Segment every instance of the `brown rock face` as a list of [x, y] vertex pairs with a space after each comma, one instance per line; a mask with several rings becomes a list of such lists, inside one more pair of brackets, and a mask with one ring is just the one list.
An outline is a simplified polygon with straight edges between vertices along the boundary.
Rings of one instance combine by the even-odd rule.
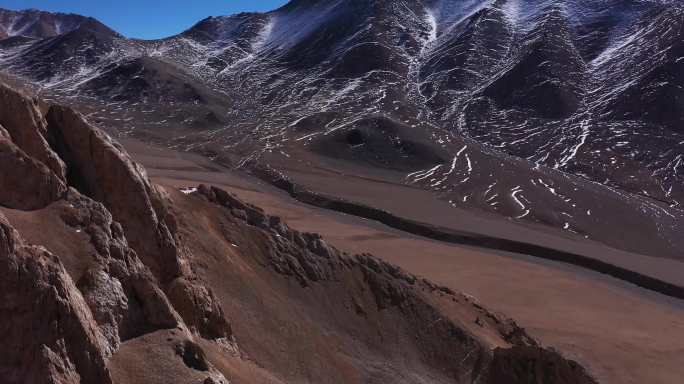
[[192, 281], [187, 278], [178, 278], [172, 282], [168, 290], [169, 299], [173, 302], [175, 307], [185, 321], [195, 332], [208, 339], [218, 339], [230, 337], [232, 333], [230, 325], [226, 319], [222, 309], [212, 291], [199, 281]]
[[0, 125], [0, 174], [0, 205], [17, 209], [30, 210], [42, 208], [64, 196], [67, 187], [62, 180], [43, 163], [31, 157], [13, 143], [8, 132]]
[[538, 348], [522, 347], [516, 347], [509, 349], [495, 349], [487, 383], [492, 384], [504, 383], [509, 384], [545, 384], [549, 383], [560, 384], [596, 384], [594, 380], [584, 374], [584, 369], [576, 363], [565, 359], [555, 352], [542, 350]]
[[90, 126], [80, 114], [67, 107], [52, 106], [47, 113], [48, 129], [52, 144], [56, 151], [65, 161], [68, 167], [67, 183], [89, 197], [104, 204], [112, 214], [123, 226], [127, 239], [146, 264], [162, 282], [167, 283], [185, 273], [175, 240], [166, 222], [167, 215], [161, 195], [150, 183], [144, 170], [140, 166], [133, 162], [120, 145], [114, 142], [104, 133]]
[[[77, 246], [79, 256], [68, 255], [73, 270], [67, 271], [58, 259], [44, 249], [25, 246], [3, 217], [2, 225], [6, 225], [0, 262], [8, 264], [6, 270], [0, 269], [0, 284], [8, 304], [0, 309], [0, 333], [19, 354], [0, 361], [0, 382], [106, 383], [111, 381], [103, 361], [118, 351], [123, 342], [157, 331], [174, 329], [192, 339], [188, 328], [167, 298], [160, 280], [171, 288], [174, 300], [193, 331], [208, 338], [226, 338], [231, 335], [230, 327], [209, 288], [183, 266], [184, 258], [176, 243], [174, 218], [167, 209], [165, 197], [148, 180], [143, 169], [133, 162], [126, 153], [105, 134], [90, 126], [79, 114], [68, 108], [48, 107], [49, 126], [41, 115], [36, 102], [13, 90], [0, 87], [0, 118], [12, 131], [0, 127], [0, 206], [24, 210], [55, 212], [65, 225], [78, 233], [83, 232], [88, 240]], [[47, 315], [32, 312], [37, 301], [44, 301]], [[201, 348], [197, 345], [187, 356], [202, 355]], [[16, 260], [20, 257], [26, 258], [25, 268]], [[22, 273], [23, 269], [37, 270], [33, 275]], [[17, 329], [22, 330], [15, 339], [10, 333]], [[35, 345], [21, 341], [34, 337]], [[12, 274], [12, 267], [20, 272]]]
[[83, 298], [57, 258], [44, 249], [25, 245], [19, 235], [9, 224], [4, 216], [0, 214], [0, 335], [3, 341], [3, 347], [0, 351], [0, 377], [2, 382], [8, 384], [47, 383], [112, 383], [106, 366], [102, 346], [103, 339]]
[[149, 270], [138, 258], [135, 252], [129, 247], [120, 224], [114, 221], [111, 215], [103, 205], [92, 200], [71, 189], [68, 194], [65, 202], [59, 204], [60, 215], [66, 224], [74, 228], [81, 229], [90, 236], [90, 241], [96, 253], [90, 267], [78, 281], [78, 287], [81, 291], [108, 343], [109, 355], [118, 349], [120, 342], [160, 329], [172, 329], [181, 325], [182, 321], [174, 310]]
[[[243, 346], [260, 362], [283, 374], [285, 381], [298, 381], [298, 376], [291, 367], [303, 363], [309, 355], [317, 362], [302, 369], [304, 377], [333, 382], [381, 382], [408, 383], [423, 382], [417, 377], [429, 377], [432, 383], [540, 384], [591, 384], [595, 383], [579, 365], [543, 348], [513, 321], [492, 313], [463, 296], [419, 278], [367, 254], [349, 256], [328, 245], [319, 235], [292, 230], [281, 220], [219, 188], [200, 185], [197, 193], [190, 196], [206, 200], [222, 207], [224, 215], [211, 228], [223, 228], [223, 237], [230, 243], [237, 243], [244, 257], [269, 271], [265, 276], [251, 278], [271, 281], [278, 301], [287, 301], [288, 307], [270, 315], [267, 308], [261, 308], [264, 317], [277, 316], [277, 328], [287, 330], [262, 329], [250, 340], [242, 340]], [[262, 351], [261, 346], [282, 343], [296, 349], [301, 356], [278, 357], [275, 361], [269, 359], [270, 351]], [[323, 352], [333, 340], [316, 346], [319, 337], [334, 339], [336, 352], [355, 361], [345, 368], [355, 373], [344, 379], [345, 370], [339, 368], [349, 362]], [[346, 349], [344, 336], [347, 332], [368, 350], [363, 355], [356, 347]], [[234, 315], [236, 337], [240, 340], [240, 331], [250, 327]], [[371, 362], [378, 358], [380, 354], [385, 371], [379, 373]], [[327, 319], [321, 323], [310, 323], [310, 316]], [[305, 312], [301, 315], [290, 313], [290, 306]], [[289, 282], [283, 286], [278, 285], [279, 276]], [[234, 301], [243, 294], [233, 293], [229, 297]], [[249, 311], [249, 304], [240, 303], [239, 307]], [[257, 308], [269, 299], [258, 299]], [[472, 326], [465, 325], [464, 319], [470, 319]], [[221, 278], [230, 279], [229, 275], [221, 273]], [[242, 269], [260, 268], [253, 265]], [[220, 263], [209, 268], [220, 268]]]
[[[233, 373], [237, 382], [431, 383], [544, 384], [594, 384], [580, 366], [542, 348], [515, 323], [490, 312], [461, 295], [426, 281], [366, 254], [350, 256], [327, 244], [319, 235], [291, 230], [284, 221], [218, 188], [202, 186], [192, 196], [165, 191], [151, 184], [145, 173], [122, 148], [68, 107], [49, 106], [46, 122], [39, 116], [34, 102], [7, 90], [8, 104], [22, 119], [7, 119], [13, 131], [0, 129], [0, 205], [33, 212], [6, 211], [8, 216], [37, 246], [29, 245], [0, 213], [0, 339], [0, 384], [88, 384], [187, 383], [191, 382], [226, 383]], [[228, 321], [223, 309], [228, 308], [234, 327]]]
[[51, 149], [46, 139], [47, 125], [45, 120], [39, 109], [37, 101], [3, 84], [0, 84], [0, 123], [8, 132], [13, 142], [29, 156], [42, 163], [56, 175], [61, 181], [65, 179], [66, 171], [64, 163]]
[[134, 162], [124, 150], [107, 135], [89, 125], [80, 114], [67, 107], [52, 106], [47, 113], [48, 128], [53, 146], [67, 164], [69, 184], [91, 198], [102, 203], [111, 213], [114, 219], [122, 224], [123, 231], [131, 246], [169, 294], [171, 300], [187, 323], [202, 336], [210, 338], [222, 338], [230, 335], [230, 327], [222, 311], [215, 302], [211, 291], [196, 278], [187, 266], [186, 250], [180, 243], [176, 230], [175, 218], [168, 206], [168, 202], [163, 193], [151, 184], [144, 169]]

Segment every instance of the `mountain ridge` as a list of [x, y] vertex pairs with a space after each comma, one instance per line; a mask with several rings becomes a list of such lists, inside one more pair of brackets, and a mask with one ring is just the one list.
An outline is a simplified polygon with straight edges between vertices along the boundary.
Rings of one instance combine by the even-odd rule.
[[[205, 185], [179, 190], [153, 184], [144, 169], [115, 141], [71, 108], [52, 104], [41, 110], [38, 100], [0, 83], [0, 116], [10, 129], [0, 129], [0, 179], [5, 187], [0, 195], [0, 294], [3, 300], [0, 332], [9, 346], [0, 350], [0, 379], [4, 383], [203, 383], [254, 382], [271, 383], [308, 381], [349, 382], [389, 381], [401, 383], [441, 382], [530, 383], [529, 377], [540, 374], [558, 383], [591, 384], [596, 382], [581, 365], [545, 348], [511, 320], [488, 310], [467, 296], [412, 275], [369, 254], [348, 255], [329, 245], [320, 235], [292, 230], [285, 222], [219, 188]], [[26, 206], [16, 197], [26, 192], [12, 184], [17, 174], [44, 187], [52, 183], [45, 175], [47, 171], [68, 187], [53, 196], [29, 195], [36, 205]], [[25, 169], [8, 166], [13, 159], [45, 164], [27, 153], [49, 153], [49, 158], [59, 160], [55, 169]], [[20, 134], [34, 133], [25, 141]]]
[[[584, 236], [633, 251], [679, 257], [682, 245], [675, 234], [682, 225], [682, 168], [684, 138], [678, 130], [681, 121], [680, 68], [676, 40], [682, 33], [675, 27], [682, 7], [674, 2], [646, 1], [636, 3], [619, 0], [599, 4], [585, 1], [497, 0], [454, 4], [442, 1], [384, 3], [371, 1], [293, 2], [268, 13], [248, 13], [204, 19], [180, 34], [160, 40], [96, 39], [93, 46], [81, 33], [74, 47], [89, 47], [84, 55], [74, 50], [68, 63], [59, 68], [33, 60], [69, 50], [67, 42], [57, 42], [37, 55], [38, 42], [15, 46], [1, 51], [0, 65], [6, 72], [37, 83], [48, 97], [60, 97], [93, 110], [102, 124], [115, 131], [151, 137], [170, 146], [188, 148], [237, 167], [259, 159], [266, 164], [281, 163], [299, 167], [310, 151], [341, 168], [353, 165], [359, 174], [384, 173], [388, 163], [422, 164], [399, 177], [392, 172], [382, 178], [423, 188], [461, 208], [554, 227], [571, 235]], [[111, 67], [127, 73], [128, 61], [154, 59], [155, 72], [139, 71], [136, 79], [149, 89], [150, 100], [136, 87], [108, 87], [116, 82]], [[624, 216], [648, 241], [626, 246], [622, 235], [596, 229], [595, 215], [616, 228]], [[610, 208], [593, 197], [598, 189], [613, 202]], [[172, 90], [173, 104], [160, 102], [156, 95]], [[517, 181], [505, 168], [530, 176]], [[98, 78], [95, 92], [85, 86]], [[306, 133], [300, 130], [302, 120], [309, 123]]]

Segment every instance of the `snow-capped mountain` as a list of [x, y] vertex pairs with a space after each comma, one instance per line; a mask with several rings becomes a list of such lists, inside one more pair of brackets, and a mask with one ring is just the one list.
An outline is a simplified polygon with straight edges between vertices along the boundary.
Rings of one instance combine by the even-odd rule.
[[275, 11], [208, 18], [177, 36], [155, 41], [130, 40], [91, 19], [32, 11], [0, 13], [0, 35], [23, 37], [0, 40], [0, 65], [7, 73], [30, 80], [47, 96], [69, 101], [92, 111], [91, 118], [117, 130], [150, 136], [181, 148], [197, 150], [235, 166], [299, 164], [317, 157], [353, 167], [359, 174], [384, 172], [384, 178], [430, 190], [456, 207], [493, 213], [519, 221], [533, 221], [635, 251], [669, 256], [682, 254], [684, 185], [684, 4], [675, 1], [591, 0], [295, 0]]
[[5, 37], [44, 38], [52, 37], [72, 31], [85, 23], [93, 22], [93, 19], [78, 15], [72, 14], [56, 14], [33, 9], [24, 11], [15, 11], [0, 9], [0, 36]]

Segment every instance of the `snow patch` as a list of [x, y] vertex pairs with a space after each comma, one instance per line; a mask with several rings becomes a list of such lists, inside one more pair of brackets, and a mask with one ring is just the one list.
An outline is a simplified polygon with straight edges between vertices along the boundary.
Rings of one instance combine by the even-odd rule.
[[195, 192], [197, 192], [198, 189], [195, 187], [184, 187], [179, 189], [180, 191], [181, 192], [187, 195], [191, 194]]

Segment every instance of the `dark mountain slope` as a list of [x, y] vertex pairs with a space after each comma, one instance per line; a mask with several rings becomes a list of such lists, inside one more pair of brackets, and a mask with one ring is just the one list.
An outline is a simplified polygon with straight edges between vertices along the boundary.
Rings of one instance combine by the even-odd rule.
[[39, 81], [53, 82], [66, 81], [73, 76], [87, 74], [92, 66], [99, 64], [103, 56], [110, 55], [114, 48], [114, 40], [121, 37], [117, 33], [93, 19], [87, 19], [74, 29], [63, 34], [40, 40], [26, 47], [26, 48], [13, 64], [18, 73], [27, 73]]
[[92, 18], [88, 18], [81, 15], [44, 12], [39, 10], [33, 9], [21, 11], [14, 11], [2, 9], [0, 12], [0, 36], [9, 37], [19, 36], [38, 39], [52, 37], [69, 32], [78, 28], [82, 25], [95, 22]]
[[494, 99], [500, 108], [507, 109], [514, 107], [532, 110], [539, 116], [552, 119], [567, 117], [578, 109], [583, 91], [584, 63], [572, 44], [570, 44], [570, 32], [560, 9], [552, 9], [546, 17], [524, 39], [515, 65], [484, 89], [483, 95]]
[[[670, 1], [500, 0], [445, 1], [340, 0], [336, 1], [294, 1], [272, 12], [208, 18], [180, 35], [157, 41], [128, 40], [99, 27], [89, 32], [80, 28], [52, 38], [17, 42], [1, 40], [0, 64], [8, 73], [36, 83], [48, 98], [57, 97], [85, 109], [106, 128], [206, 154], [231, 166], [256, 168], [277, 164], [283, 169], [305, 167], [310, 160], [344, 173], [353, 167], [355, 176], [379, 178], [384, 182], [408, 184], [432, 191], [435, 197], [472, 212], [500, 215], [522, 223], [547, 225], [570, 236], [585, 237], [644, 254], [680, 257], [682, 220], [684, 137], [681, 131], [681, 78], [682, 4]], [[622, 230], [645, 236], [641, 241], [625, 241]], [[392, 124], [392, 129], [366, 128]]]

